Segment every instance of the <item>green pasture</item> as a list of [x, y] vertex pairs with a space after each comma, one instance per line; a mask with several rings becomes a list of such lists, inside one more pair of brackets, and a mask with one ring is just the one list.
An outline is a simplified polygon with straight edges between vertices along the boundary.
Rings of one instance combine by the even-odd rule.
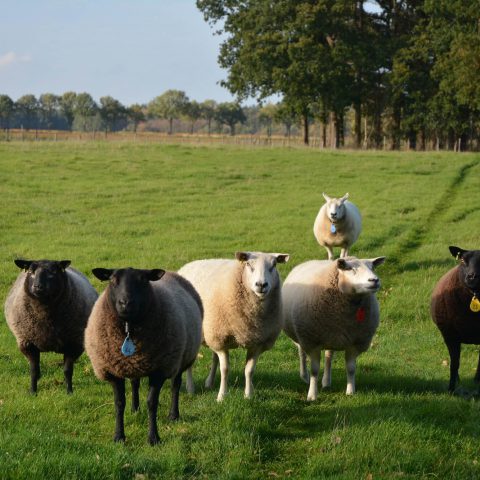
[[399, 478], [480, 479], [480, 408], [473, 379], [479, 351], [473, 345], [462, 348], [461, 388], [456, 396], [447, 394], [448, 353], [429, 315], [430, 292], [440, 276], [456, 264], [446, 247], [480, 248], [480, 154], [339, 152], [301, 149], [260, 149], [116, 143], [0, 143], [0, 297], [3, 301], [18, 272], [12, 260], [16, 257], [70, 259], [75, 267], [86, 273], [99, 291], [105, 287], [89, 273], [95, 267], [179, 268], [184, 263], [197, 258], [231, 257], [238, 249], [289, 252], [291, 262], [278, 268], [284, 278], [296, 264], [312, 258], [326, 258], [326, 252], [316, 244], [311, 229], [322, 200], [322, 190], [335, 197], [348, 192], [363, 214], [364, 229], [352, 253], [359, 257], [387, 256], [387, 263], [378, 269], [384, 285], [380, 293], [381, 323], [371, 349], [358, 359], [357, 394], [347, 398], [343, 356], [338, 354], [334, 363], [332, 389], [320, 393], [318, 402], [306, 403], [307, 386], [299, 379], [296, 349], [283, 334], [273, 349], [260, 357], [254, 379], [255, 399], [243, 400], [244, 351], [233, 352], [229, 395], [221, 405], [215, 401], [216, 391], [203, 390], [211, 354], [203, 347], [194, 371], [197, 393], [192, 397], [182, 391], [180, 402], [181, 421], [173, 424], [166, 420], [170, 399], [168, 383], [162, 392], [159, 410], [160, 445], [151, 448], [147, 442], [146, 387], [142, 385], [141, 411], [135, 415], [126, 410], [126, 445], [113, 444], [114, 413], [112, 387], [95, 379], [88, 359], [84, 354], [75, 367], [73, 396], [66, 396], [60, 355], [42, 354], [43, 375], [37, 396], [30, 396], [28, 367], [0, 313], [0, 478], [131, 479], [277, 479], [382, 479]]

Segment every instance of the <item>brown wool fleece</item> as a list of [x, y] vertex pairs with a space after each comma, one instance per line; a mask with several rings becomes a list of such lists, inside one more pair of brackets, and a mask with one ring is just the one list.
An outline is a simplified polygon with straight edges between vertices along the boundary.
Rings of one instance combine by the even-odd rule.
[[190, 366], [195, 361], [201, 342], [202, 306], [199, 296], [190, 284], [174, 272], [167, 272], [160, 280], [150, 283], [152, 291], [152, 300], [140, 324], [132, 328], [130, 335], [136, 349], [135, 353], [128, 357], [121, 353], [121, 347], [126, 337], [125, 326], [120, 320], [110, 302], [108, 294], [110, 286], [101, 294], [92, 311], [85, 334], [85, 347], [97, 377], [102, 380], [108, 380], [113, 376], [119, 378], [139, 378], [157, 372], [166, 378], [172, 378]]

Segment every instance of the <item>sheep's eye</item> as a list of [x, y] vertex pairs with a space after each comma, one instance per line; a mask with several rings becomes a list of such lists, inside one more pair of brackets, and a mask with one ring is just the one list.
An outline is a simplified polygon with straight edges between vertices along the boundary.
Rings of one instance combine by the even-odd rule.
[[254, 270], [254, 267], [248, 262], [247, 261], [247, 266], [248, 266], [251, 272], [255, 271]]

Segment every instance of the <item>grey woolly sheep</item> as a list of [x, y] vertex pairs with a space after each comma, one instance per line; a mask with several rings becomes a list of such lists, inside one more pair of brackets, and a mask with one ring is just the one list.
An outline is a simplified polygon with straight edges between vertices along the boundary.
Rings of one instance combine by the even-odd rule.
[[236, 252], [236, 260], [222, 259], [199, 260], [189, 263], [180, 269], [179, 273], [190, 281], [199, 293], [205, 310], [203, 326], [204, 343], [213, 350], [212, 366], [205, 384], [207, 388], [212, 388], [218, 363], [220, 362], [221, 382], [217, 400], [222, 401], [227, 391], [229, 363], [229, 350], [240, 347], [248, 350], [245, 369], [245, 397], [250, 398], [253, 394], [252, 378], [257, 360], [261, 353], [272, 348], [282, 328], [281, 299], [281, 281], [275, 265], [288, 261], [289, 256], [285, 254], [272, 254], [257, 252]]
[[305, 353], [310, 357], [311, 363], [310, 385], [307, 400], [316, 400], [318, 393], [318, 376], [320, 364], [321, 351], [325, 349], [325, 367], [322, 383], [323, 388], [331, 385], [331, 363], [334, 351], [345, 351], [347, 375], [347, 394], [353, 394], [355, 390], [356, 357], [368, 349], [379, 322], [379, 308], [375, 293], [380, 287], [380, 281], [373, 269], [384, 262], [385, 257], [359, 260], [354, 257], [346, 257], [333, 262], [328, 260], [319, 261], [315, 260], [303, 263], [294, 268], [286, 278], [283, 288], [283, 305], [286, 333], [298, 346], [300, 357], [300, 375], [308, 384], [308, 377], [305, 361]]
[[83, 352], [84, 332], [89, 314], [98, 295], [86, 277], [75, 269], [68, 267], [71, 261], [33, 260], [16, 259], [15, 264], [26, 271], [19, 274], [7, 297], [5, 305], [5, 315], [8, 326], [16, 338], [19, 349], [29, 361], [31, 381], [30, 391], [36, 394], [38, 381], [40, 377], [40, 352], [55, 352], [64, 354], [64, 374], [68, 393], [72, 393], [72, 379], [74, 362]]
[[138, 410], [138, 387], [140, 378], [148, 376], [150, 385], [147, 401], [149, 420], [149, 441], [152, 445], [158, 443], [157, 414], [159, 394], [165, 380], [172, 379], [172, 399], [169, 419], [174, 420], [179, 418], [178, 401], [183, 372], [195, 362], [201, 341], [201, 328], [203, 311], [200, 297], [189, 282], [174, 272], [166, 272], [160, 269], [146, 270], [128, 268], [116, 270], [97, 268], [91, 272], [102, 281], [111, 281], [96, 303], [90, 316], [85, 334], [86, 351], [91, 360], [96, 376], [111, 383], [114, 393], [116, 413], [115, 441], [124, 441], [125, 378], [131, 379], [133, 388], [133, 410]]
[[[480, 345], [480, 250], [473, 250], [467, 251], [455, 246], [448, 247], [452, 255], [460, 261], [459, 265], [453, 268], [443, 275], [434, 288], [431, 300], [431, 314], [434, 322], [440, 330], [450, 355], [450, 379], [448, 388], [450, 392], [454, 392], [458, 378], [458, 373], [460, 361], [461, 343]], [[480, 356], [474, 380], [480, 384]]]
[[333, 247], [341, 247], [340, 258], [348, 257], [350, 247], [355, 243], [361, 233], [362, 225], [362, 221], [360, 213], [358, 209], [354, 204], [347, 200], [349, 195], [347, 192], [342, 198], [331, 198], [323, 193], [326, 203], [321, 207], [315, 220], [313, 229], [314, 235], [320, 245], [324, 247], [327, 251], [329, 261], [334, 259]]

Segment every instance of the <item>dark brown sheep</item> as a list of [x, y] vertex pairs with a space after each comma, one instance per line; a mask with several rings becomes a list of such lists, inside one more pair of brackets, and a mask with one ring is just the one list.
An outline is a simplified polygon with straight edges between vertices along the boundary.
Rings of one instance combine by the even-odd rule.
[[[452, 255], [459, 260], [460, 264], [449, 271], [441, 278], [433, 290], [431, 302], [431, 312], [432, 318], [442, 334], [450, 356], [450, 374], [449, 391], [453, 393], [457, 382], [460, 359], [461, 343], [480, 345], [480, 312], [476, 306], [480, 307], [480, 250], [467, 251], [455, 246], [448, 247]], [[480, 357], [475, 376], [475, 381], [480, 383]]]
[[71, 261], [31, 260], [23, 260], [19, 259], [14, 261], [18, 267], [25, 270], [17, 278], [7, 297], [5, 305], [5, 315], [8, 326], [16, 337], [19, 349], [29, 359], [31, 378], [31, 392], [36, 393], [38, 380], [40, 376], [40, 352], [55, 352], [64, 354], [64, 373], [68, 393], [72, 393], [72, 379], [74, 362], [83, 352], [84, 333], [89, 315], [98, 294], [85, 276], [73, 268], [67, 268]]
[[203, 310], [200, 298], [190, 283], [174, 272], [166, 272], [160, 269], [146, 270], [128, 268], [116, 270], [97, 268], [92, 271], [96, 277], [103, 281], [109, 281], [109, 285], [99, 298], [92, 311], [85, 334], [85, 346], [97, 377], [110, 382], [113, 388], [116, 412], [116, 424], [114, 441], [124, 441], [125, 378], [131, 379], [133, 388], [133, 410], [138, 409], [138, 386], [140, 377], [148, 377], [150, 387], [147, 399], [149, 418], [149, 442], [153, 445], [159, 442], [156, 418], [160, 391], [166, 379], [172, 379], [172, 401], [169, 418], [175, 420], [179, 418], [178, 401], [183, 372], [192, 365], [195, 360], [200, 346]]

